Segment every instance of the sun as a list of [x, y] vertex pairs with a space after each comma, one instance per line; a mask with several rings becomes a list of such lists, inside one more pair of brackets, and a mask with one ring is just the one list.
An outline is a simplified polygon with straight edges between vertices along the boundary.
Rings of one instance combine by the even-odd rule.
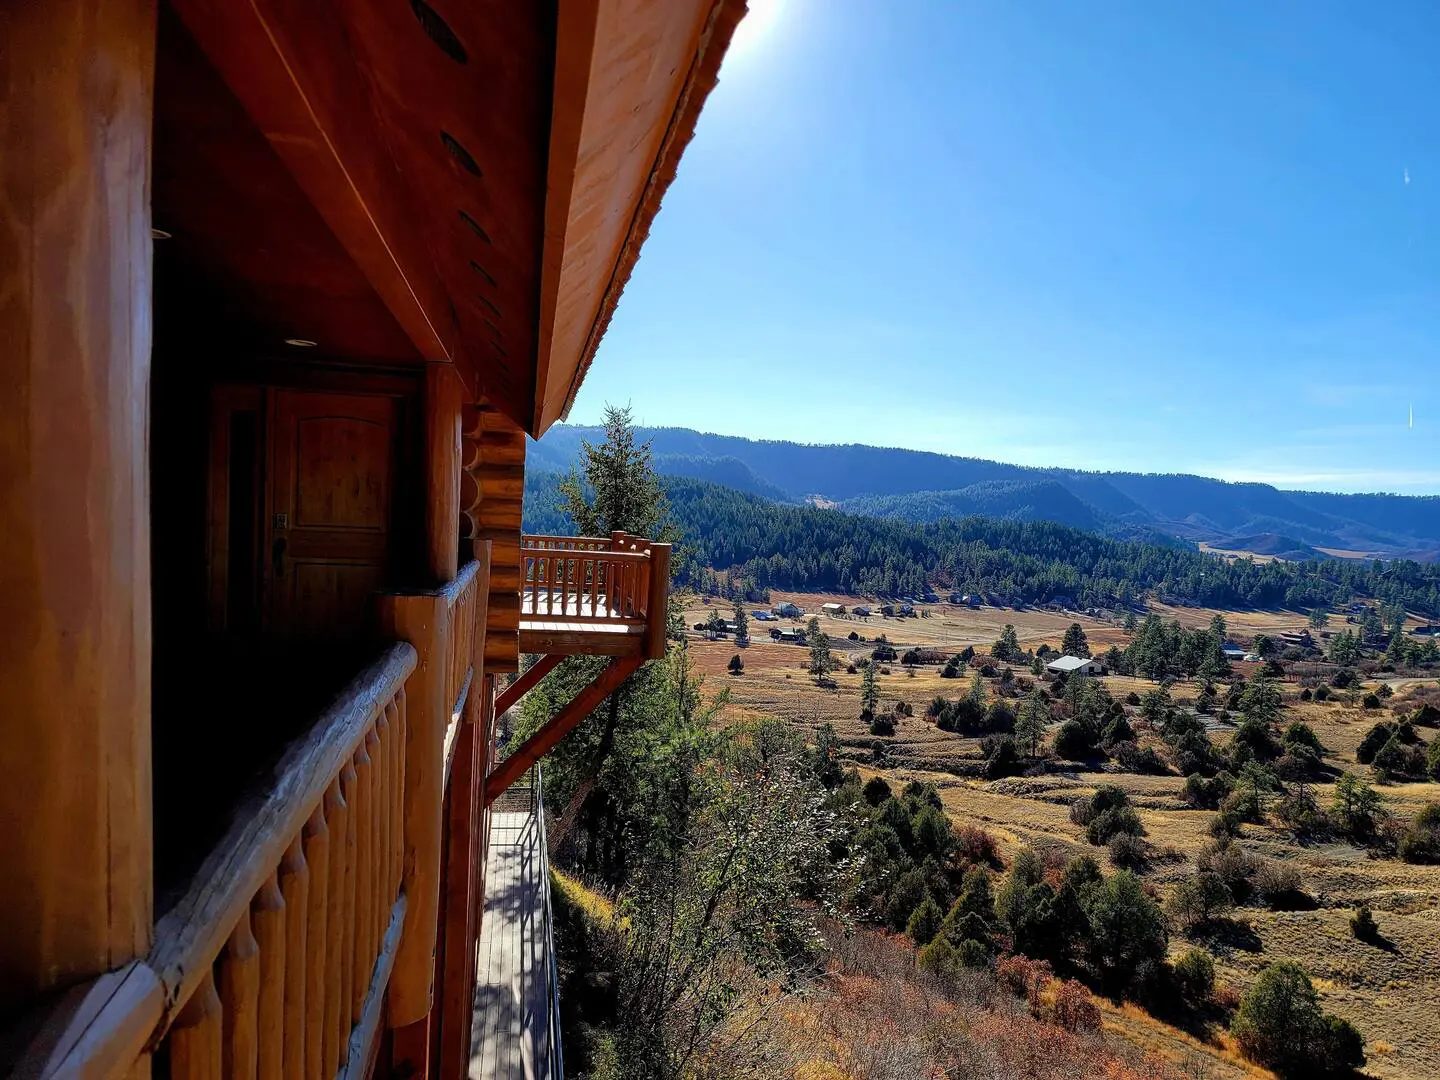
[[768, 37], [778, 21], [784, 7], [784, 0], [748, 0], [748, 12], [736, 28], [729, 50], [729, 55], [733, 56], [749, 52]]

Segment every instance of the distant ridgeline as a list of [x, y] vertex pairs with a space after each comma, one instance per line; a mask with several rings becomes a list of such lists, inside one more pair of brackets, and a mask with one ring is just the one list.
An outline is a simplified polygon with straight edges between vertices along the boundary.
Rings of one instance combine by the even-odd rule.
[[[1192, 475], [1087, 472], [1067, 469], [1025, 467], [980, 459], [861, 445], [811, 445], [716, 435], [675, 428], [641, 428], [636, 435], [652, 444], [656, 469], [665, 474], [705, 480], [775, 500], [800, 503], [813, 495], [848, 511], [921, 523], [977, 515], [1021, 521], [1050, 521], [1123, 539], [1151, 539], [1163, 535], [1234, 550], [1263, 550], [1289, 558], [1318, 555], [1317, 547], [1429, 562], [1440, 559], [1440, 497], [1286, 491], [1261, 483], [1233, 483]], [[599, 429], [558, 425], [530, 447], [530, 468], [566, 471], [576, 459], [582, 441], [600, 439]]]
[[[1256, 564], [1249, 560], [1228, 561], [1178, 544], [1119, 539], [1051, 522], [972, 517], [916, 522], [775, 502], [752, 493], [677, 475], [668, 481], [672, 520], [684, 538], [674, 563], [680, 584], [705, 585], [712, 568], [730, 572], [731, 581], [748, 593], [777, 588], [893, 596], [922, 595], [929, 584], [939, 590], [984, 591], [1006, 602], [1042, 603], [1063, 595], [1085, 606], [1125, 603], [1149, 592], [1173, 603], [1222, 608], [1332, 605], [1370, 596], [1432, 617], [1440, 614], [1440, 565], [1401, 560], [1385, 562], [1334, 559]], [[559, 472], [527, 472], [524, 527], [531, 532], [566, 535], [572, 524], [559, 508]]]

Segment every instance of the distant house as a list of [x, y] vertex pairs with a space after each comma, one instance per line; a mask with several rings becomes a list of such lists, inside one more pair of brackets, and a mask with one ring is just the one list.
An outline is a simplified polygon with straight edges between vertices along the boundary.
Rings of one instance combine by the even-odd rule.
[[847, 612], [845, 605], [831, 602], [820, 605], [822, 613], [830, 617], [837, 617], [845, 615]]
[[1423, 624], [1413, 629], [1412, 634], [1422, 636], [1433, 636], [1440, 635], [1440, 625], [1430, 624]]
[[778, 618], [797, 618], [803, 615], [803, 610], [793, 603], [788, 602], [784, 602], [773, 607], [772, 612]]
[[881, 606], [880, 610], [882, 615], [888, 617], [893, 616], [895, 613], [894, 605], [886, 604]]
[[908, 603], [903, 603], [899, 606], [898, 613], [901, 617], [909, 616], [914, 614], [914, 608], [912, 604]]
[[1064, 655], [1046, 664], [1046, 670], [1053, 674], [1058, 674], [1091, 676], [1104, 674], [1104, 669], [1101, 663], [1093, 659]]
[[852, 614], [858, 617], [869, 617], [871, 614], [871, 609], [867, 606], [859, 605], [852, 608]]
[[1063, 595], [1059, 595], [1051, 598], [1049, 605], [1061, 610], [1073, 610], [1077, 607], [1076, 602], [1073, 597]]
[[1222, 652], [1227, 660], [1233, 662], [1245, 660], [1247, 654], [1245, 649], [1237, 645], [1228, 643], [1222, 644]]
[[788, 643], [802, 645], [806, 644], [806, 631], [802, 628], [793, 628], [785, 630], [772, 631], [772, 636], [776, 636], [781, 643]]
[[1258, 653], [1247, 653], [1243, 658], [1244, 662], [1249, 663], [1261, 663], [1263, 658]]
[[1314, 640], [1307, 629], [1296, 632], [1282, 632], [1279, 636], [1281, 642], [1286, 645], [1302, 648], [1314, 648]]
[[767, 611], [756, 610], [751, 612], [751, 617], [757, 621], [771, 621], [777, 617]]

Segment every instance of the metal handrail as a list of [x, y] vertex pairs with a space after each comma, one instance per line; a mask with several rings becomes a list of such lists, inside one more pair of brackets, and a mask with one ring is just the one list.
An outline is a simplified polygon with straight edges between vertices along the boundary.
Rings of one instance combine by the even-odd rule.
[[564, 1080], [564, 1072], [558, 976], [555, 955], [549, 857], [544, 808], [542, 770], [538, 763], [535, 767], [532, 790], [535, 815], [539, 834], [540, 870], [545, 928], [545, 944], [547, 960], [546, 974], [550, 1012], [548, 1027], [548, 1058], [552, 1080]]

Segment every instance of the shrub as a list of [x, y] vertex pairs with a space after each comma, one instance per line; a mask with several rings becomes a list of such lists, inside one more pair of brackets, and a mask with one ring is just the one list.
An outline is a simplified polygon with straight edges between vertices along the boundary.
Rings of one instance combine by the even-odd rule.
[[1404, 861], [1411, 863], [1440, 863], [1440, 803], [1431, 803], [1422, 808], [1413, 818], [1398, 844], [1397, 852]]
[[1257, 860], [1229, 838], [1217, 840], [1203, 849], [1196, 860], [1199, 871], [1213, 873], [1221, 879], [1236, 902], [1243, 902], [1251, 892], [1251, 879], [1258, 869]]
[[927, 945], [934, 940], [939, 930], [944, 914], [933, 898], [928, 893], [922, 903], [913, 910], [907, 922], [906, 932], [918, 947]]
[[1008, 737], [994, 741], [987, 755], [985, 771], [987, 779], [997, 779], [1012, 775], [1019, 770], [1020, 758], [1014, 740]]
[[1191, 773], [1187, 778], [1184, 790], [1184, 798], [1189, 804], [1198, 808], [1215, 809], [1224, 797], [1230, 793], [1231, 784], [1223, 777], [1208, 778], [1198, 773]]
[[1382, 704], [1381, 699], [1373, 692], [1367, 692], [1362, 699], [1362, 708], [1369, 710], [1379, 709]]
[[1110, 861], [1115, 866], [1128, 869], [1137, 869], [1144, 865], [1147, 857], [1147, 847], [1145, 841], [1138, 836], [1127, 833], [1120, 833], [1111, 838], [1108, 845]]
[[865, 784], [862, 790], [862, 796], [865, 802], [876, 808], [892, 797], [893, 792], [889, 784], [882, 777], [876, 776], [869, 779]]
[[1356, 908], [1350, 920], [1350, 927], [1355, 938], [1362, 941], [1372, 942], [1378, 939], [1379, 935], [1378, 926], [1368, 905], [1362, 904]]
[[1311, 689], [1309, 687], [1302, 689], [1299, 696], [1301, 701], [1306, 702], [1311, 701], [1314, 695]]
[[1020, 955], [1007, 955], [1000, 959], [996, 967], [996, 977], [998, 982], [1012, 991], [1016, 996], [1024, 998], [1037, 1010], [1041, 1004], [1043, 991], [1053, 976], [1050, 964], [1044, 960], [1033, 959]]
[[1359, 677], [1355, 670], [1351, 668], [1343, 668], [1331, 678], [1331, 686], [1336, 689], [1347, 689], [1354, 685], [1359, 681]]
[[1296, 901], [1302, 898], [1300, 871], [1289, 864], [1273, 860], [1262, 860], [1251, 878], [1251, 886], [1261, 901], [1271, 908], [1280, 909], [1293, 906]]
[[1302, 745], [1313, 749], [1317, 754], [1321, 752], [1323, 748], [1313, 729], [1307, 724], [1301, 721], [1294, 721], [1287, 727], [1282, 738], [1282, 743], [1287, 746]]
[[872, 735], [881, 736], [892, 736], [895, 732], [895, 722], [893, 716], [889, 714], [880, 714], [872, 719], [869, 730]]
[[1098, 1032], [1101, 1026], [1101, 1013], [1088, 990], [1076, 980], [1070, 979], [1061, 983], [1055, 992], [1051, 1013], [1052, 1021], [1065, 1030], [1080, 1034], [1092, 1034]]
[[958, 860], [978, 866], [998, 864], [998, 846], [994, 837], [981, 827], [966, 824], [954, 828], [954, 851]]
[[1330, 687], [1323, 685], [1319, 685], [1314, 692], [1314, 700], [1318, 702], [1326, 702], [1330, 696]]
[[1214, 872], [1203, 870], [1177, 884], [1167, 903], [1167, 910], [1171, 917], [1187, 929], [1202, 926], [1230, 909], [1233, 903], [1231, 892], [1222, 878]]
[[1084, 724], [1072, 719], [1064, 722], [1056, 733], [1054, 740], [1054, 751], [1056, 756], [1064, 760], [1081, 761], [1095, 756], [1096, 748], [1093, 734]]
[[744, 669], [744, 663], [739, 654], [734, 654], [726, 666], [731, 675], [740, 675]]
[[1125, 696], [1125, 704], [1132, 706], [1139, 706], [1141, 703], [1141, 699], [1137, 692], [1131, 691]]
[[1145, 830], [1135, 809], [1127, 804], [1107, 809], [1091, 817], [1086, 829], [1087, 840], [1092, 844], [1098, 846], [1108, 844], [1116, 835], [1127, 834], [1138, 837], [1145, 835]]
[[1282, 1078], [1344, 1072], [1364, 1064], [1363, 1039], [1352, 1026], [1320, 1010], [1316, 992], [1305, 970], [1293, 962], [1280, 961], [1264, 969], [1249, 992], [1243, 997], [1230, 1029], [1243, 1053], [1252, 1061], [1275, 1070]]
[[1134, 741], [1120, 741], [1113, 744], [1111, 748], [1114, 756], [1121, 768], [1130, 772], [1153, 775], [1163, 775], [1169, 772], [1165, 763], [1152, 747], [1140, 749]]
[[1195, 1005], [1203, 1005], [1212, 997], [1215, 984], [1215, 972], [1213, 959], [1206, 950], [1193, 946], [1174, 962], [1174, 973], [1178, 990], [1185, 999]]

